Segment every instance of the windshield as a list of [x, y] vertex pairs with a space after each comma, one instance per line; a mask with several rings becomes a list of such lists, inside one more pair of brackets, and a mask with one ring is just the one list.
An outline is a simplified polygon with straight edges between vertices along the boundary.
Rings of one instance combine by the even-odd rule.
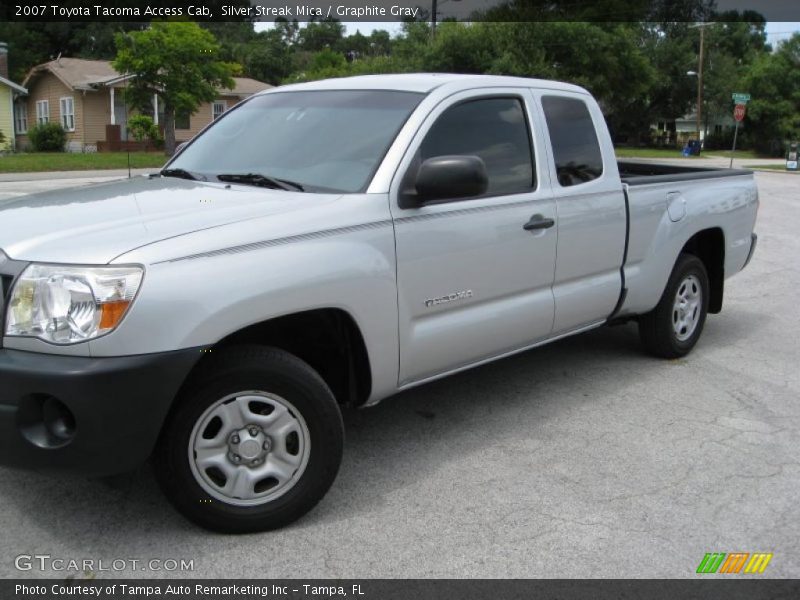
[[187, 147], [168, 167], [169, 171], [186, 172], [212, 181], [219, 175], [226, 175], [222, 180], [253, 184], [269, 180], [292, 182], [306, 191], [363, 192], [396, 135], [423, 95], [409, 92], [367, 90], [363, 91], [306, 91], [273, 93], [255, 97], [226, 114]]

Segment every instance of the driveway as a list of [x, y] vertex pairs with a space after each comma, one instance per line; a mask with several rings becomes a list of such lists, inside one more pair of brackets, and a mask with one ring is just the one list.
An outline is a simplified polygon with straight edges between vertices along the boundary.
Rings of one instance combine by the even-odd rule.
[[773, 552], [765, 576], [800, 578], [800, 312], [797, 308], [800, 279], [800, 182], [793, 174], [760, 173], [759, 247], [748, 269], [727, 283], [724, 312], [710, 317], [698, 347], [687, 358], [666, 362], [642, 354], [634, 324], [600, 329], [409, 391], [372, 409], [346, 412], [347, 445], [339, 478], [321, 504], [297, 524], [276, 532], [242, 536], [215, 535], [195, 528], [175, 513], [162, 497], [148, 468], [112, 479], [92, 480], [0, 469], [0, 577], [68, 576], [75, 573], [14, 570], [15, 557], [24, 553], [79, 560], [184, 559], [193, 561], [193, 571], [156, 573], [126, 566], [122, 572], [97, 572], [79, 575], [299, 578], [399, 577], [508, 578], [627, 577], [668, 578], [691, 577], [706, 552]]

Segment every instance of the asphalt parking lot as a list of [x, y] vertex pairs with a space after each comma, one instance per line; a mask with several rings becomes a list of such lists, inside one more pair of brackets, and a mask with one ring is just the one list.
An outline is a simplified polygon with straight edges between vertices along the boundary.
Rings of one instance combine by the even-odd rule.
[[68, 559], [189, 559], [194, 561], [193, 572], [110, 571], [81, 574], [77, 577], [150, 576], [305, 578], [395, 577], [518, 578], [541, 577], [689, 577], [707, 552], [770, 552], [774, 555], [763, 577], [800, 577], [800, 320], [797, 294], [800, 282], [800, 176], [780, 173], [757, 173], [761, 197], [758, 250], [747, 270], [727, 282], [724, 312], [710, 317], [697, 349], [685, 359], [664, 362], [641, 353], [635, 325], [604, 328], [409, 391], [374, 408], [346, 413], [347, 444], [340, 476], [323, 502], [301, 522], [277, 532], [243, 536], [222, 536], [197, 529], [177, 515], [160, 494], [147, 467], [114, 479], [86, 480], [0, 468], [0, 577], [65, 577], [74, 573], [14, 569], [16, 555], [41, 554]]

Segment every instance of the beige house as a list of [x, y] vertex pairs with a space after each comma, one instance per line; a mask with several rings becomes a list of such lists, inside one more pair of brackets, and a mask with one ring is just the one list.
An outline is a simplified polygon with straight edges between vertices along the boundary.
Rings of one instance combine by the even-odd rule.
[[[73, 152], [87, 152], [132, 149], [137, 147], [136, 142], [128, 141], [127, 120], [129, 111], [124, 98], [124, 89], [131, 76], [118, 74], [108, 61], [90, 60], [61, 57], [33, 68], [22, 83], [28, 90], [28, 96], [17, 98], [14, 104], [17, 147], [23, 149], [29, 145], [27, 130], [37, 124], [48, 122], [60, 122], [67, 132], [67, 149]], [[188, 140], [214, 119], [243, 99], [272, 86], [250, 78], [234, 78], [235, 86], [233, 90], [221, 89], [215, 102], [202, 104], [194, 114], [176, 115], [176, 141]], [[157, 123], [163, 120], [163, 107], [159, 106], [159, 98], [154, 95], [151, 115]]]
[[[651, 136], [658, 145], [675, 145], [682, 147], [688, 140], [697, 139], [697, 127], [696, 112], [691, 112], [677, 119], [663, 120], [651, 124]], [[710, 116], [703, 112], [700, 134], [700, 139], [704, 142], [707, 135], [720, 135], [727, 131], [731, 131], [735, 127], [736, 123], [731, 114]], [[740, 131], [744, 125], [740, 123]]]

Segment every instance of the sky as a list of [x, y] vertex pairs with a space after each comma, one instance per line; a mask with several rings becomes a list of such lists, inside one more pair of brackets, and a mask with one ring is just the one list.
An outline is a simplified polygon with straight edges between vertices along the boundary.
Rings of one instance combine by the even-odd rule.
[[792, 33], [800, 32], [800, 22], [770, 22], [766, 24], [767, 41], [775, 46], [778, 41], [791, 37]]

